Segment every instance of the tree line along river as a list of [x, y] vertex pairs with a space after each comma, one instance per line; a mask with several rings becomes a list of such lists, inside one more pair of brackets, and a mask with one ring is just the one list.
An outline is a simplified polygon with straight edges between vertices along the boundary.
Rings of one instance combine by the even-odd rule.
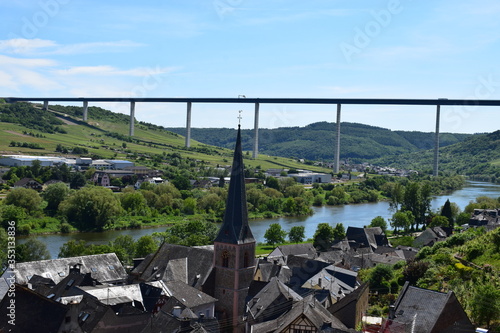
[[[268, 219], [251, 220], [249, 221], [252, 232], [257, 242], [264, 242], [264, 233], [272, 223], [279, 223], [285, 231], [289, 231], [293, 226], [305, 226], [305, 238], [312, 238], [318, 224], [326, 222], [332, 224], [341, 223], [345, 226], [362, 227], [368, 225], [374, 217], [381, 216], [387, 221], [392, 215], [388, 202], [356, 204], [334, 206], [312, 207], [314, 214], [310, 216], [292, 217], [284, 217]], [[61, 246], [69, 240], [83, 240], [96, 244], [106, 244], [121, 235], [129, 235], [136, 239], [157, 231], [164, 231], [165, 227], [121, 230], [114, 230], [102, 232], [94, 232], [62, 234], [39, 235], [35, 237], [46, 244], [52, 258], [57, 258]], [[485, 182], [467, 181], [465, 186], [461, 189], [448, 194], [433, 197], [431, 204], [431, 210], [436, 211], [441, 208], [447, 199], [457, 204], [462, 211], [467, 204], [480, 196], [486, 196], [494, 198], [500, 197], [500, 185]], [[18, 237], [18, 243], [23, 243], [26, 238]]]

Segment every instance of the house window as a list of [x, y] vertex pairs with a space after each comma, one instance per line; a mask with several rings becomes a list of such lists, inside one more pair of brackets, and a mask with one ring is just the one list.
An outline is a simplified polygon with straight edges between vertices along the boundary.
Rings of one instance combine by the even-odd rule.
[[222, 252], [222, 266], [225, 267], [229, 267], [229, 252], [225, 250], [225, 251]]

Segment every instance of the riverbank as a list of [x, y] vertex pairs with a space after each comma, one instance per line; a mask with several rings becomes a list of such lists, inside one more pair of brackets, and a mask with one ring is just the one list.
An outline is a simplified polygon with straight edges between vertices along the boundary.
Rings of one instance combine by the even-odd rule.
[[[385, 201], [376, 203], [354, 204], [339, 206], [332, 206], [312, 207], [314, 214], [310, 216], [294, 217], [280, 217], [269, 219], [256, 219], [248, 221], [255, 239], [259, 243], [265, 242], [264, 234], [271, 224], [278, 222], [287, 233], [294, 226], [305, 226], [305, 239], [311, 239], [319, 223], [329, 223], [333, 225], [337, 223], [343, 223], [346, 228], [350, 226], [357, 227], [363, 227], [369, 224], [374, 217], [381, 216], [387, 221], [393, 215], [389, 208], [389, 203]], [[145, 228], [113, 230], [99, 232], [83, 232], [63, 234], [38, 235], [34, 236], [46, 244], [52, 258], [57, 258], [61, 246], [70, 240], [84, 240], [93, 244], [106, 244], [121, 235], [130, 235], [133, 239], [137, 239], [145, 235], [149, 235], [156, 231], [164, 231], [165, 226], [157, 226], [149, 225]], [[481, 196], [496, 198], [500, 197], [500, 185], [488, 183], [468, 181], [462, 189], [453, 192], [442, 196], [434, 196], [431, 202], [431, 211], [438, 211], [447, 199], [455, 203], [463, 210], [468, 203]], [[27, 236], [17, 237], [18, 243], [23, 243]]]

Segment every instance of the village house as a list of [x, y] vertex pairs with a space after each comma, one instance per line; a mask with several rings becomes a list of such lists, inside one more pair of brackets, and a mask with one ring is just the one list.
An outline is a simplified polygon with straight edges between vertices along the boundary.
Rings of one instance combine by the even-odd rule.
[[466, 227], [479, 227], [484, 226], [488, 230], [492, 230], [496, 228], [500, 227], [500, 209], [475, 209]]
[[13, 188], [23, 188], [32, 189], [36, 191], [41, 191], [43, 187], [43, 185], [37, 181], [31, 178], [24, 178], [18, 181], [13, 184]]
[[419, 248], [426, 246], [431, 246], [438, 242], [446, 240], [452, 233], [452, 228], [440, 227], [433, 227], [429, 228], [426, 228], [421, 234], [417, 236], [413, 242], [413, 246]]
[[389, 317], [382, 324], [381, 333], [401, 333], [408, 332], [431, 333], [464, 332], [475, 332], [475, 329], [460, 303], [452, 291], [444, 293], [411, 286], [406, 282], [401, 291], [394, 305], [390, 307]]

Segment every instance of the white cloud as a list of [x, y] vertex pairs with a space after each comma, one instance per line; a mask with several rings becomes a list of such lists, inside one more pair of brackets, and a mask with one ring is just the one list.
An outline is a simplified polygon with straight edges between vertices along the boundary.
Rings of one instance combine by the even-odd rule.
[[120, 52], [128, 48], [134, 48], [144, 46], [144, 44], [123, 40], [124, 41], [101, 42], [82, 43], [65, 45], [60, 45], [48, 54], [57, 54], [61, 55], [80, 54], [96, 53], [115, 52]]
[[63, 45], [57, 43], [51, 40], [15, 38], [15, 39], [0, 40], [0, 52], [29, 55], [33, 54], [42, 55], [65, 55], [84, 54], [95, 53], [116, 52], [120, 52], [126, 49], [134, 48], [144, 46], [143, 44], [127, 40], [103, 42], [99, 42], [79, 43]]
[[3, 55], [0, 55], [0, 66], [9, 66], [32, 67], [48, 67], [54, 66], [58, 63], [49, 59], [34, 58], [30, 59], [26, 58], [16, 58]]
[[24, 85], [44, 92], [62, 88], [62, 86], [54, 79], [42, 74], [31, 70], [19, 69], [15, 69], [13, 72], [16, 79], [19, 83], [19, 85]]
[[57, 46], [55, 42], [50, 40], [34, 39], [14, 38], [16, 39], [0, 40], [0, 51], [11, 53], [32, 53], [37, 52], [41, 49]]
[[55, 73], [59, 75], [65, 75], [63, 76], [73, 75], [89, 75], [110, 76], [121, 75], [129, 76], [144, 77], [165, 74], [171, 72], [176, 69], [173, 67], [161, 67], [157, 66], [156, 68], [150, 67], [141, 67], [123, 70], [112, 66], [104, 65], [99, 66], [78, 66], [72, 67], [68, 69], [56, 70]]
[[16, 89], [17, 88], [17, 84], [13, 79], [12, 75], [2, 71], [0, 71], [0, 87], [8, 88], [12, 89]]

